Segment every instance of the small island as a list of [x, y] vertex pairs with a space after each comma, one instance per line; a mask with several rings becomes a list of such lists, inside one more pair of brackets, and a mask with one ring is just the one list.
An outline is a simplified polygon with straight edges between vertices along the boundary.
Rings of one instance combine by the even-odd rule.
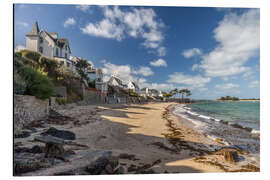
[[237, 97], [231, 96], [224, 96], [226, 97], [222, 97], [216, 100], [219, 101], [260, 101], [260, 98], [249, 98], [241, 99]]
[[227, 97], [222, 97], [216, 100], [223, 101], [237, 101], [241, 100], [237, 97], [225, 96]]

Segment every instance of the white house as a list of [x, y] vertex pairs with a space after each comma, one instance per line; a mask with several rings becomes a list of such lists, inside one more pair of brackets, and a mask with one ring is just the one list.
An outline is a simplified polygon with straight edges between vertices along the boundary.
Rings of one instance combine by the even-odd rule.
[[71, 49], [70, 48], [68, 39], [62, 38], [58, 38], [58, 34], [55, 32], [47, 32], [44, 30], [39, 30], [38, 24], [37, 21], [36, 21], [32, 29], [26, 36], [26, 49], [39, 52], [44, 56], [46, 57], [53, 58], [59, 62], [60, 64], [65, 66], [70, 67], [74, 65], [73, 61], [70, 60]]
[[108, 81], [107, 84], [112, 86], [116, 86], [123, 89], [127, 89], [128, 87], [122, 80], [114, 75], [112, 75]]
[[139, 95], [144, 97], [147, 98], [145, 97], [149, 96], [149, 89], [148, 88], [144, 88], [140, 90]]
[[129, 83], [127, 85], [128, 89], [130, 89], [134, 91], [135, 93], [139, 94], [140, 92], [139, 86], [135, 83], [131, 81], [129, 81]]

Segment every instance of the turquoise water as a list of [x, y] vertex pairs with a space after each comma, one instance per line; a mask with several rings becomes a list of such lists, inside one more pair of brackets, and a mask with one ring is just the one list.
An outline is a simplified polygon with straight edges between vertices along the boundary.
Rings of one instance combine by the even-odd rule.
[[234, 102], [230, 101], [223, 102], [217, 101], [202, 101], [197, 103], [188, 105], [191, 109], [191, 111], [210, 117], [218, 119], [236, 123], [245, 126], [258, 130], [260, 129], [260, 102], [242, 101], [238, 101]]

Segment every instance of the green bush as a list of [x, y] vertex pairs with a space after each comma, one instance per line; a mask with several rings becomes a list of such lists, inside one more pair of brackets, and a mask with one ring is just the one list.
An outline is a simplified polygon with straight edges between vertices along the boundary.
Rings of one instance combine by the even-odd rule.
[[45, 99], [49, 98], [53, 95], [54, 91], [53, 85], [50, 79], [45, 75], [33, 68], [28, 66], [27, 65], [24, 69], [23, 76], [26, 82], [26, 89], [25, 94], [32, 95], [36, 97], [41, 99]]
[[41, 56], [41, 54], [37, 52], [28, 50], [21, 50], [23, 51], [19, 51], [22, 53], [22, 57], [24, 57], [32, 60], [38, 63], [39, 63], [39, 60]]
[[64, 105], [67, 104], [67, 100], [64, 98], [56, 98], [56, 102], [60, 105]]
[[14, 93], [17, 94], [24, 94], [24, 93], [26, 89], [26, 83], [23, 77], [16, 71], [14, 71]]
[[55, 60], [49, 58], [43, 57], [41, 57], [39, 63], [41, 64], [39, 64], [42, 69], [46, 72], [47, 72], [49, 77], [53, 79], [55, 82], [60, 75], [59, 68], [59, 63]]
[[88, 82], [88, 87], [91, 88], [95, 88], [95, 80]]

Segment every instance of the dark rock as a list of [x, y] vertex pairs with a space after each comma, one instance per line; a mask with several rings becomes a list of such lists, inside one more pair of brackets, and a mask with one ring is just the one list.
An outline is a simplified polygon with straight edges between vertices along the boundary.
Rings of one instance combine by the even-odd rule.
[[45, 157], [48, 158], [60, 158], [64, 155], [65, 151], [63, 147], [63, 145], [59, 144], [50, 143], [46, 143], [45, 150]]
[[38, 153], [42, 153], [43, 151], [41, 147], [37, 145], [36, 145], [32, 147], [29, 152], [32, 153], [37, 154]]
[[36, 141], [38, 141], [46, 144], [47, 143], [59, 144], [63, 145], [64, 144], [64, 140], [56, 137], [50, 136], [37, 136], [33, 139]]
[[156, 165], [160, 163], [161, 163], [161, 159], [159, 159], [155, 161], [152, 163], [152, 166]]
[[119, 155], [118, 158], [122, 159], [135, 160], [135, 158], [136, 160], [135, 155], [131, 154], [123, 153]]
[[66, 140], [75, 140], [76, 138], [76, 137], [75, 133], [74, 133], [70, 131], [63, 130], [59, 130], [53, 127], [49, 128], [46, 132], [41, 133], [41, 135], [49, 135], [60, 138]]
[[107, 157], [106, 156], [102, 156], [92, 163], [86, 167], [86, 171], [92, 175], [107, 174], [114, 174], [118, 172], [116, 170], [119, 164], [118, 159], [118, 157], [111, 156]]
[[18, 134], [15, 134], [14, 137], [17, 138], [25, 138], [30, 136], [31, 135], [30, 132], [26, 131], [23, 131]]
[[156, 172], [152, 169], [148, 169], [144, 170], [140, 170], [134, 173], [137, 174], [153, 174]]
[[14, 163], [14, 175], [17, 176], [15, 175], [20, 175], [20, 174], [29, 172], [37, 170], [41, 168], [42, 167], [39, 162], [18, 162]]

